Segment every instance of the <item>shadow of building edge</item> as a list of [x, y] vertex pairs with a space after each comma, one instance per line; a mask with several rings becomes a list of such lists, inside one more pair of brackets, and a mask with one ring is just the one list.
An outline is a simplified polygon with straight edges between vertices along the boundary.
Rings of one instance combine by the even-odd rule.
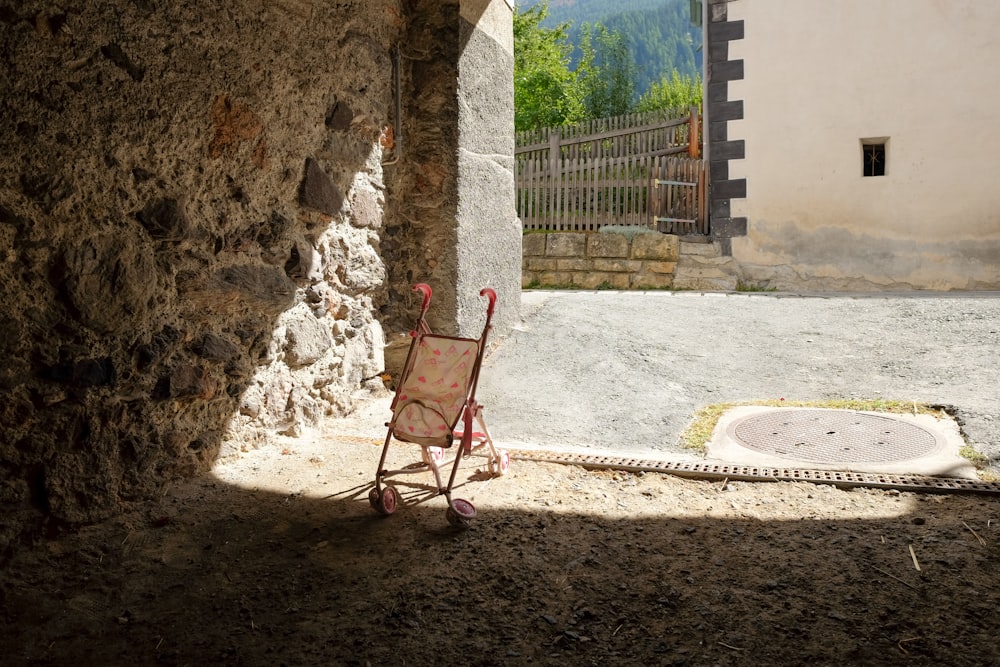
[[[951, 496], [929, 507], [920, 496], [898, 497], [900, 512], [873, 519], [758, 520], [751, 517], [683, 516], [683, 497], [726, 497], [719, 485], [679, 480], [668, 485], [678, 495], [649, 497], [640, 517], [626, 518], [623, 511], [559, 512], [543, 504], [571, 491], [567, 480], [600, 473], [526, 463], [527, 474], [549, 474], [555, 481], [548, 498], [484, 504], [473, 529], [451, 529], [435, 502], [409, 503], [388, 519], [372, 512], [365, 497], [368, 485], [337, 471], [339, 491], [324, 497], [250, 490], [204, 475], [185, 481], [162, 499], [139, 506], [132, 517], [52, 538], [33, 572], [18, 568], [18, 555], [3, 574], [9, 624], [0, 645], [5, 655], [43, 660], [73, 657], [119, 664], [122, 660], [184, 664], [215, 660], [263, 664], [280, 656], [292, 664], [377, 664], [404, 646], [409, 664], [429, 664], [442, 658], [441, 647], [497, 657], [483, 664], [564, 664], [584, 656], [614, 661], [672, 655], [695, 664], [743, 664], [733, 656], [763, 664], [842, 663], [882, 664], [920, 657], [948, 664], [976, 664], [975, 657], [989, 656], [1000, 622], [992, 611], [996, 594], [970, 595], [974, 571], [997, 561], [995, 533], [980, 549], [963, 525], [986, 504], [994, 513], [1000, 506], [967, 496]], [[934, 555], [943, 537], [963, 539], [972, 556], [945, 564]], [[851, 498], [849, 493], [817, 487], [814, 511]], [[907, 549], [915, 543], [925, 571], [914, 570]], [[607, 491], [612, 479], [606, 475], [598, 480]]]

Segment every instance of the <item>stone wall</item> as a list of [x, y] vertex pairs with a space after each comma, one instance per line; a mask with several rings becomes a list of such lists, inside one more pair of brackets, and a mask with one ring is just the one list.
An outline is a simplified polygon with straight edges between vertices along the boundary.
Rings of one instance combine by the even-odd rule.
[[[150, 0], [82, 0], [63, 10], [40, 0], [0, 1], [0, 251], [0, 544], [25, 525], [96, 520], [116, 511], [123, 502], [155, 494], [169, 478], [204, 470], [218, 456], [267, 443], [274, 433], [294, 434], [351, 408], [352, 396], [383, 369], [383, 329], [404, 328], [418, 305], [408, 288], [420, 278], [455, 287], [458, 131], [456, 75], [460, 46], [459, 2], [385, 0], [165, 2]], [[456, 299], [444, 287], [436, 324], [456, 329]], [[395, 136], [395, 72], [401, 81], [402, 126], [410, 145]]]
[[[519, 274], [521, 226], [514, 207], [513, 72], [512, 9], [502, 0], [415, 0], [409, 4], [414, 18], [408, 25], [400, 61], [402, 120], [400, 141], [406, 162], [386, 167], [386, 184], [390, 194], [381, 249], [389, 272], [388, 293], [381, 313], [397, 332], [412, 326], [420, 300], [410, 289], [415, 282], [429, 283], [435, 291], [427, 321], [434, 331], [454, 335], [479, 336], [486, 302], [478, 296], [482, 287], [493, 287], [500, 297], [493, 325], [499, 333], [510, 328], [519, 316], [520, 289]], [[410, 338], [391, 335], [390, 371], [402, 365]]]
[[[386, 298], [381, 315], [399, 331], [412, 327], [421, 299], [411, 291], [412, 285], [419, 282], [429, 283], [435, 291], [428, 320], [434, 330], [454, 330], [456, 265], [452, 251], [458, 241], [455, 217], [458, 194], [457, 167], [457, 87], [459, 43], [459, 0], [413, 0], [414, 19], [408, 23], [399, 58], [401, 121], [396, 150], [407, 159], [385, 167], [386, 183], [391, 195], [386, 213], [382, 249], [389, 275]], [[404, 336], [400, 344], [405, 347], [410, 339]]]
[[633, 289], [665, 289], [673, 286], [674, 275], [679, 257], [679, 241], [677, 236], [657, 233], [639, 234], [632, 237], [616, 233], [530, 233], [523, 236], [523, 253], [522, 286], [555, 287]]
[[[66, 10], [40, 0], [0, 1], [0, 286], [0, 547], [20, 530], [100, 519], [118, 510], [123, 502], [155, 495], [167, 480], [206, 469], [217, 457], [270, 443], [276, 433], [293, 436], [349, 410], [359, 389], [381, 386], [385, 340], [411, 327], [420, 302], [409, 288], [421, 280], [436, 287], [431, 325], [443, 331], [466, 331], [486, 307], [464, 308], [456, 286], [483, 280], [463, 266], [514, 267], [494, 274], [501, 298], [496, 322], [500, 334], [518, 317], [520, 234], [513, 211], [511, 62], [509, 6], [502, 0], [270, 0], [222, 0], [210, 4], [148, 0], [82, 0]], [[474, 200], [486, 178], [502, 220], [459, 215], [460, 202]], [[493, 133], [483, 139], [477, 118], [495, 120]]]

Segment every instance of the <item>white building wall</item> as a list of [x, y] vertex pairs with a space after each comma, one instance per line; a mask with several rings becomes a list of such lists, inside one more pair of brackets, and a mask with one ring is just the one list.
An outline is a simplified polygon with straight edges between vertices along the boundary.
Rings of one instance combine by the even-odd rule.
[[[842, 289], [1000, 289], [1000, 24], [1000, 2], [976, 0], [732, 0], [728, 6], [729, 20], [744, 20], [745, 38], [730, 43], [730, 59], [744, 59], [744, 80], [730, 82], [729, 99], [744, 101], [744, 119], [728, 123], [729, 139], [745, 139], [745, 159], [730, 161], [730, 179], [746, 178], [747, 198], [732, 200], [732, 215], [748, 218], [747, 236], [732, 240], [732, 250], [748, 282], [781, 288]], [[861, 138], [888, 137], [886, 176], [863, 178]]]

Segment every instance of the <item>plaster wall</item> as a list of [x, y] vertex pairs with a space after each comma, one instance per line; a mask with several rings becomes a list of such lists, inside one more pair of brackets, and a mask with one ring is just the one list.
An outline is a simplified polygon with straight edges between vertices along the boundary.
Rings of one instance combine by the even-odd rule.
[[[796, 0], [734, 0], [728, 3], [728, 20], [744, 22], [744, 38], [730, 43], [729, 58], [743, 60], [744, 79], [729, 82], [729, 99], [743, 100], [744, 119], [728, 122], [729, 139], [745, 140], [745, 160], [730, 160], [730, 178], [746, 178], [746, 199], [733, 199], [731, 213], [748, 219], [747, 236], [732, 240], [732, 252], [742, 266], [746, 279], [779, 288], [852, 289], [995, 289], [1000, 287], [1000, 191], [995, 184], [1000, 143], [1000, 95], [994, 83], [1000, 48], [995, 26], [1000, 25], [1000, 5], [991, 2], [918, 0]], [[887, 164], [885, 176], [862, 177], [862, 139], [886, 138]]]

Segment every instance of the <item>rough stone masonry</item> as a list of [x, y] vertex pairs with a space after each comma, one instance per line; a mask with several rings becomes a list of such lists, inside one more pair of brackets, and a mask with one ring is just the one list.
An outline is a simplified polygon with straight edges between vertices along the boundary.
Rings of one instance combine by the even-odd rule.
[[[405, 290], [387, 280], [389, 263], [401, 284], [430, 276], [421, 239], [400, 214], [410, 191], [432, 204], [455, 175], [454, 160], [393, 161], [397, 80], [405, 114], [415, 99], [428, 110], [454, 104], [455, 66], [430, 48], [398, 57], [400, 42], [425, 40], [442, 24], [458, 34], [459, 4], [394, 0], [165, 2], [157, 0], [87, 0], [60, 6], [49, 2], [0, 0], [0, 299], [0, 427], [0, 539], [8, 540], [25, 526], [100, 519], [126, 501], [154, 494], [168, 478], [205, 469], [217, 456], [265, 442], [274, 433], [294, 434], [350, 407], [352, 393], [383, 369], [383, 330], [404, 320], [413, 307]], [[417, 127], [407, 127], [417, 144], [434, 142]], [[383, 254], [385, 221], [394, 233], [392, 247]]]

